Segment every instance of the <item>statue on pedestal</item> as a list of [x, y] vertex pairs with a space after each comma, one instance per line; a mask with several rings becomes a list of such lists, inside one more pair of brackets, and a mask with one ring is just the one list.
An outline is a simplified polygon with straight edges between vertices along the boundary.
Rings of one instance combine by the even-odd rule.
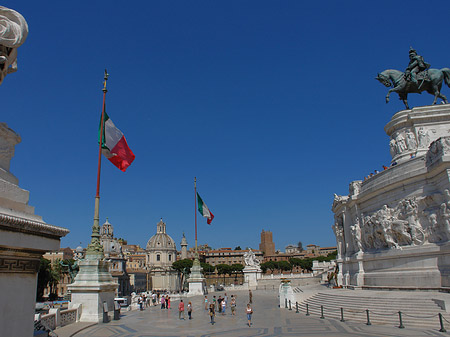
[[2, 6], [0, 6], [0, 85], [2, 82], [6, 75], [17, 71], [17, 48], [21, 46], [26, 40], [28, 33], [28, 26], [24, 18], [20, 13]]
[[256, 257], [254, 253], [250, 248], [249, 251], [244, 254], [244, 259], [246, 266], [250, 267], [254, 267], [259, 268], [260, 266], [260, 262]]
[[398, 70], [390, 69], [385, 70], [377, 75], [376, 80], [377, 80], [387, 87], [392, 87], [388, 92], [386, 96], [386, 103], [389, 102], [390, 93], [395, 92], [399, 95], [399, 99], [404, 102], [406, 109], [410, 109], [407, 100], [408, 93], [420, 93], [425, 91], [434, 96], [433, 106], [437, 102], [437, 98], [441, 98], [444, 103], [448, 103], [446, 96], [440, 93], [443, 81], [450, 87], [450, 68], [434, 69], [429, 69], [430, 65], [424, 61], [423, 57], [417, 54], [415, 50], [411, 48], [409, 52], [410, 61], [404, 73]]

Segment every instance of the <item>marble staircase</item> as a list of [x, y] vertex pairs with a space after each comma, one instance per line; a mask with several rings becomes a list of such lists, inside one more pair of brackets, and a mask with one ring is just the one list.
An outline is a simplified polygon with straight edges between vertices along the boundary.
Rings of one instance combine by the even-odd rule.
[[[370, 294], [368, 291], [349, 292], [340, 295], [338, 291], [329, 291], [327, 292], [320, 292], [299, 303], [299, 310], [301, 314], [306, 314], [306, 304], [308, 304], [308, 309], [311, 316], [321, 317], [321, 306], [323, 306], [323, 314], [325, 318], [341, 319], [341, 308], [343, 308], [344, 316], [344, 320], [349, 321], [367, 323], [367, 308], [369, 311], [369, 317], [371, 324], [381, 324], [395, 326], [400, 326], [398, 312], [402, 311], [402, 318], [403, 326], [407, 327], [441, 329], [438, 314], [442, 313], [445, 328], [450, 330], [450, 315], [436, 303], [443, 305], [440, 300], [435, 300], [429, 295], [427, 299], [422, 292], [419, 297], [416, 292], [404, 293], [402, 298], [388, 292], [379, 292]], [[291, 309], [295, 310], [295, 304], [294, 302]]]

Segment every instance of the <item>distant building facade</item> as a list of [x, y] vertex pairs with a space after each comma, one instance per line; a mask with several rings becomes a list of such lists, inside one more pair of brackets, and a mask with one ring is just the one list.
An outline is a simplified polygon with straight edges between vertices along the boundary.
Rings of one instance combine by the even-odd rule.
[[272, 233], [273, 232], [269, 231], [262, 230], [261, 235], [261, 242], [259, 246], [259, 250], [265, 255], [274, 255], [275, 253], [275, 245], [273, 241]]
[[166, 232], [166, 222], [165, 224], [162, 219], [157, 224], [157, 232], [149, 240], [146, 246], [146, 260], [145, 267], [151, 278], [151, 288], [155, 290], [160, 290], [179, 291], [179, 276], [177, 271], [172, 268], [172, 263], [176, 261], [177, 257], [177, 251], [175, 242]]
[[[244, 254], [249, 250], [233, 250], [230, 248], [221, 248], [217, 250], [211, 250], [205, 253], [205, 262], [213, 266], [217, 266], [219, 264], [225, 264], [229, 265], [236, 264], [241, 264], [245, 267]], [[263, 252], [255, 250], [254, 253], [258, 260], [262, 262], [263, 258]]]
[[110, 263], [109, 270], [114, 279], [116, 280], [119, 285], [118, 290], [118, 296], [124, 296], [129, 295], [131, 292], [130, 278], [127, 272], [126, 265], [126, 260], [120, 243], [117, 238], [114, 237], [113, 226], [109, 222], [107, 218], [106, 221], [101, 227], [100, 230], [100, 241], [103, 247], [105, 259], [109, 260]]

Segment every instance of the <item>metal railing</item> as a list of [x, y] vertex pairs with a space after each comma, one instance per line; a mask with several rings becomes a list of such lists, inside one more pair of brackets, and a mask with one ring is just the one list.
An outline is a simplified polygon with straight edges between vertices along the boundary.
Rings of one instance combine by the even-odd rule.
[[[431, 319], [437, 317], [436, 326], [439, 320], [440, 332], [446, 332], [444, 324], [444, 320], [450, 324], [450, 322], [440, 313], [435, 314], [426, 316], [418, 316], [409, 314], [399, 311], [388, 313], [383, 313], [374, 311], [369, 309], [361, 310], [347, 309], [347, 312], [354, 314], [365, 314], [365, 325], [372, 325], [370, 319], [371, 315], [374, 316], [398, 316], [398, 328], [402, 329], [405, 328], [403, 317], [404, 316], [416, 319]], [[344, 312], [344, 307], [334, 308], [326, 308], [322, 305], [320, 305], [320, 319], [325, 319], [325, 308], [327, 312], [334, 311], [340, 311], [340, 321], [345, 323]], [[306, 316], [310, 316], [312, 314], [310, 312], [311, 308], [309, 303], [305, 303], [304, 311]], [[291, 300], [285, 299], [285, 309], [292, 310]], [[300, 313], [300, 304], [297, 302], [295, 302], [296, 313]], [[318, 304], [316, 307], [319, 308]]]

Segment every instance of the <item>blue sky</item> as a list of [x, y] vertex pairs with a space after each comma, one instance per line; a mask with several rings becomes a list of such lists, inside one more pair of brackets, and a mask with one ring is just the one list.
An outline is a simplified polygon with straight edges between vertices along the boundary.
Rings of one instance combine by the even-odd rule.
[[[125, 135], [137, 159], [124, 174], [103, 158], [102, 165], [100, 214], [102, 224], [108, 216], [117, 236], [143, 247], [156, 230], [156, 224], [162, 216], [178, 246], [184, 231], [190, 245], [194, 245], [194, 176], [198, 181], [198, 191], [215, 216], [212, 226], [199, 218], [199, 243], [207, 243], [214, 247], [258, 247], [261, 229], [272, 230], [277, 250], [299, 241], [326, 246], [335, 245], [331, 207], [334, 193], [348, 194], [348, 183], [390, 163], [388, 139], [383, 129], [393, 114], [404, 107], [394, 93], [388, 106], [383, 100], [388, 90], [374, 79], [377, 73], [390, 68], [404, 70], [408, 63], [408, 50], [411, 45], [435, 68], [450, 67], [447, 14], [450, 9], [450, 2], [336, 1], [309, 2], [295, 1], [95, 1], [78, 3], [62, 1], [4, 1], [3, 5], [18, 11], [26, 18], [30, 30], [27, 42], [19, 49], [18, 72], [7, 76], [0, 89], [2, 100], [2, 120], [23, 137], [11, 164], [11, 172], [18, 177], [20, 187], [30, 191], [30, 203], [47, 223], [68, 228], [72, 232], [60, 243], [63, 247], [89, 244], [94, 211], [98, 148], [96, 136], [101, 111], [103, 70], [109, 71], [107, 106], [109, 116]], [[432, 95], [410, 95], [410, 107], [432, 103]], [[444, 86], [442, 93], [450, 96], [450, 89]]]

